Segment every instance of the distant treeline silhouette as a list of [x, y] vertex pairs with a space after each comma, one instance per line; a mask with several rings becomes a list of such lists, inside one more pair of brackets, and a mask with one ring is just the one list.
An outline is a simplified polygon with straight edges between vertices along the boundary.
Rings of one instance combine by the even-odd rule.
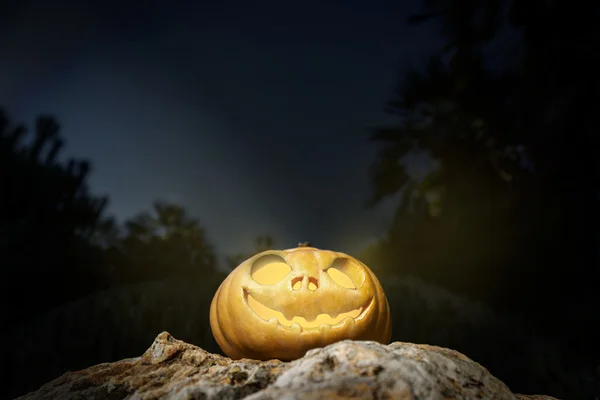
[[37, 119], [33, 141], [27, 142], [25, 127], [11, 122], [3, 110], [0, 114], [0, 261], [3, 278], [4, 311], [2, 315], [2, 323], [16, 324], [54, 307], [95, 291], [114, 285], [172, 279], [206, 279], [207, 275], [218, 274], [215, 253], [198, 221], [189, 217], [180, 206], [156, 202], [151, 212], [144, 212], [126, 221], [121, 229], [113, 219], [105, 217], [103, 212], [108, 204], [108, 197], [96, 197], [90, 193], [86, 181], [91, 169], [90, 161], [70, 159], [61, 163], [57, 158], [65, 142], [59, 137], [59, 125], [53, 117], [41, 116]]

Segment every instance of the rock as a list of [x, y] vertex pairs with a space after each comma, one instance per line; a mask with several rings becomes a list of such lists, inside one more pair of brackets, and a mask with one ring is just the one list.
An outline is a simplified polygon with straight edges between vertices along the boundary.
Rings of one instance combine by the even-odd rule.
[[304, 399], [441, 399], [555, 399], [549, 396], [513, 394], [507, 386], [488, 372], [485, 368], [459, 352], [441, 347], [398, 342], [386, 345], [368, 341], [343, 341], [307, 352], [303, 358], [288, 363], [277, 360], [261, 361], [245, 359], [234, 361], [228, 358], [207, 352], [195, 346], [175, 339], [167, 332], [162, 332], [150, 347], [141, 357], [97, 365], [80, 371], [67, 373], [19, 399], [129, 399], [133, 400], [162, 399], [200, 399], [297, 400]]

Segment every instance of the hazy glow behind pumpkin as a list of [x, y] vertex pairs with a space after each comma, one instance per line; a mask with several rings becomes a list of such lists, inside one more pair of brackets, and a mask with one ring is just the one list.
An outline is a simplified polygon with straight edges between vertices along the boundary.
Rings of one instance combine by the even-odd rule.
[[[304, 317], [298, 316], [294, 316], [291, 320], [286, 318], [283, 313], [270, 309], [259, 302], [249, 295], [248, 298], [248, 305], [262, 318], [267, 321], [275, 316], [280, 324], [288, 327], [296, 323], [306, 328], [313, 328], [324, 324], [333, 325], [340, 323], [344, 318], [349, 317], [354, 318], [358, 317], [363, 310], [361, 308], [337, 315], [319, 314], [314, 321], [307, 321]], [[252, 279], [263, 285], [271, 285], [279, 282], [288, 275], [291, 269], [285, 262], [270, 262], [255, 270], [252, 275]], [[352, 281], [347, 275], [335, 268], [329, 268], [326, 272], [336, 284], [349, 289], [356, 288]], [[298, 290], [301, 285], [301, 281], [297, 280], [289, 290]], [[308, 289], [313, 291], [318, 289], [318, 285], [309, 281]]]

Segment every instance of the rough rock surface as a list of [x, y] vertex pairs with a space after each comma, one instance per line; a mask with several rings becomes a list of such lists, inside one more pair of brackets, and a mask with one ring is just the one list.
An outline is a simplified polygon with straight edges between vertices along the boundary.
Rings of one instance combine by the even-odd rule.
[[264, 362], [246, 359], [237, 361], [207, 352], [197, 347], [175, 339], [164, 331], [155, 340], [151, 347], [140, 357], [97, 365], [80, 371], [67, 373], [19, 399], [145, 399], [236, 399], [263, 400], [272, 399], [285, 400], [308, 399], [394, 399], [398, 400], [419, 399], [555, 399], [549, 396], [513, 394], [506, 385], [489, 373], [485, 368], [458, 352], [441, 347], [397, 342], [387, 345], [364, 341], [342, 341], [323, 348], [309, 351], [303, 358], [287, 363], [276, 360]]

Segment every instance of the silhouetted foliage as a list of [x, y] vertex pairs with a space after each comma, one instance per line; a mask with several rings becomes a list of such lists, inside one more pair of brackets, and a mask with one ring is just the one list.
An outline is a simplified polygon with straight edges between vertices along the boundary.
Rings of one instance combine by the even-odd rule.
[[125, 222], [124, 233], [112, 218], [103, 218], [102, 213], [109, 200], [105, 197], [98, 198], [90, 194], [86, 183], [91, 167], [89, 162], [71, 159], [63, 164], [56, 160], [65, 143], [58, 135], [59, 126], [53, 117], [40, 116], [36, 123], [35, 137], [31, 144], [23, 145], [26, 129], [22, 126], [12, 126], [6, 115], [0, 112], [0, 260], [3, 271], [4, 314], [3, 322], [10, 323], [21, 322], [38, 313], [111, 285], [168, 279], [188, 279], [206, 283], [207, 276], [215, 273], [217, 264], [215, 253], [198, 221], [189, 217], [181, 206], [156, 202], [152, 213], [142, 213]]
[[22, 125], [13, 126], [6, 114], [0, 110], [0, 263], [3, 275], [4, 313], [2, 322], [17, 322], [30, 315], [107, 285], [107, 277], [102, 267], [102, 251], [89, 243], [108, 201], [106, 197], [95, 197], [88, 193], [86, 179], [91, 169], [90, 162], [71, 159], [65, 164], [58, 163], [57, 157], [64, 144], [58, 135], [59, 127], [53, 117], [42, 116], [37, 119], [34, 139], [30, 145], [24, 145], [26, 130]]
[[[402, 190], [403, 196], [388, 237], [368, 253], [380, 265], [394, 266], [388, 273], [414, 274], [436, 284], [484, 300], [498, 309], [528, 318], [531, 324], [545, 325], [544, 335], [564, 334], [574, 342], [593, 332], [598, 283], [598, 235], [600, 187], [599, 127], [596, 116], [600, 108], [600, 29], [597, 3], [576, 7], [571, 2], [424, 0], [427, 10], [412, 22], [434, 21], [440, 24], [448, 44], [433, 57], [424, 71], [412, 71], [399, 85], [389, 105], [390, 112], [398, 117], [398, 124], [376, 129], [370, 139], [383, 147], [371, 173], [373, 188], [370, 205]], [[409, 177], [401, 160], [413, 150], [428, 152], [437, 164], [422, 181]]]
[[216, 271], [217, 261], [214, 249], [208, 240], [204, 231], [197, 220], [189, 217], [181, 206], [159, 202], [155, 202], [152, 213], [141, 213], [125, 222], [125, 232], [116, 245], [110, 248], [113, 270], [116, 274], [115, 281], [122, 283], [128, 283], [150, 281], [166, 279], [187, 279], [202, 280]]

